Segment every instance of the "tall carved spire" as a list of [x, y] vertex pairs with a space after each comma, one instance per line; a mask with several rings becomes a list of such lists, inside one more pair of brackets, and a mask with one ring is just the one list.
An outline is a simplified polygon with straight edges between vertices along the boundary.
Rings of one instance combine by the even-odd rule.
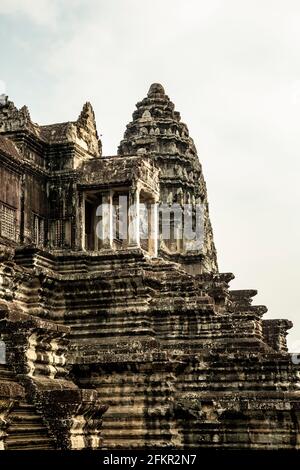
[[96, 130], [96, 127], [95, 116], [93, 108], [90, 102], [86, 102], [83, 106], [82, 110], [77, 120], [77, 123], [82, 125], [92, 130]]
[[29, 110], [27, 106], [25, 104], [21, 109], [20, 107], [19, 114], [23, 117], [25, 121], [31, 121], [31, 118]]
[[83, 107], [81, 112], [77, 120], [76, 125], [79, 136], [83, 138], [87, 143], [90, 152], [97, 154], [102, 155], [102, 144], [99, 138], [97, 130], [94, 111], [90, 102], [86, 102]]
[[136, 153], [140, 148], [145, 148], [147, 153], [165, 155], [176, 155], [194, 160], [196, 155], [196, 150], [193, 141], [189, 136], [187, 126], [181, 122], [180, 112], [175, 111], [175, 106], [166, 94], [162, 85], [155, 83], [151, 85], [146, 98], [136, 104], [137, 109], [133, 114], [133, 121], [128, 125], [118, 150], [119, 154], [127, 155]]
[[171, 243], [161, 239], [160, 249], [176, 260], [193, 264], [193, 260], [198, 265], [195, 269], [199, 272], [208, 271], [217, 272], [217, 261], [211, 225], [209, 216], [206, 187], [196, 149], [187, 127], [181, 120], [181, 116], [170, 99], [166, 94], [162, 85], [158, 83], [152, 83], [146, 97], [136, 105], [132, 121], [128, 124], [123, 138], [118, 149], [120, 155], [146, 154], [152, 156], [161, 170], [160, 183], [161, 202], [187, 204], [192, 203], [194, 208], [197, 204], [202, 204], [204, 209], [204, 242], [200, 252], [190, 251], [187, 243]]

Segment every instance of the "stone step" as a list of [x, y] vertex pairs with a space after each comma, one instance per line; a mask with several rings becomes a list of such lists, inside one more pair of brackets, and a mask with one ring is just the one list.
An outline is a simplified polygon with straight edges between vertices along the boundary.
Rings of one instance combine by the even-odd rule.
[[54, 441], [49, 432], [40, 414], [36, 411], [34, 406], [24, 402], [19, 404], [15, 409], [13, 409], [9, 416], [9, 425], [6, 431], [7, 432], [7, 436], [5, 440], [5, 448], [9, 450], [37, 450], [44, 449], [46, 450], [55, 448]]
[[0, 381], [10, 381], [8, 382], [14, 381], [14, 375], [12, 371], [10, 370], [9, 369], [7, 365], [3, 364], [1, 364], [0, 367]]

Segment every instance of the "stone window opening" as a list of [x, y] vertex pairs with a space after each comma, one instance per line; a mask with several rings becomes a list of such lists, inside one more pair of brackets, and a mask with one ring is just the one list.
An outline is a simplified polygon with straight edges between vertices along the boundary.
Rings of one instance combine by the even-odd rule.
[[153, 256], [157, 255], [157, 234], [158, 224], [156, 214], [158, 205], [154, 203], [154, 197], [150, 194], [142, 190], [135, 189], [126, 191], [126, 190], [119, 188], [112, 190], [88, 192], [84, 194], [84, 226], [83, 249], [89, 251], [98, 251], [104, 249], [111, 249], [115, 250], [139, 247]]
[[45, 240], [45, 218], [37, 214], [33, 213], [33, 240], [34, 244], [40, 247], [44, 246]]
[[170, 253], [177, 253], [182, 252], [183, 246], [183, 225], [182, 208], [180, 204], [172, 202], [173, 204], [169, 203], [165, 203], [160, 205], [159, 212], [159, 235], [161, 242], [161, 247]]
[[0, 201], [0, 235], [5, 238], [15, 241], [19, 240], [18, 239], [17, 213], [16, 209]]
[[102, 249], [120, 249], [128, 246], [128, 192], [120, 190], [112, 190], [101, 192], [98, 191], [85, 193], [84, 216], [85, 225], [84, 232], [84, 249], [88, 251], [98, 251]]
[[50, 237], [50, 245], [54, 248], [61, 248], [65, 246], [66, 240], [66, 229], [68, 221], [69, 220], [63, 219], [59, 219], [57, 220], [50, 220], [49, 223], [50, 229], [49, 233]]

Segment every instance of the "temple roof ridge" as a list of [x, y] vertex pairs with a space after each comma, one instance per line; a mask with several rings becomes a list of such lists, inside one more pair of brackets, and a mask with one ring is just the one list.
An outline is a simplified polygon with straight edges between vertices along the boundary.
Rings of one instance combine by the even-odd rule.
[[41, 125], [34, 123], [31, 119], [30, 113], [27, 106], [22, 106], [19, 110], [16, 105], [5, 96], [0, 101], [0, 132], [5, 133], [15, 131], [28, 131], [43, 141], [49, 143], [56, 143], [73, 142], [84, 148], [90, 155], [100, 156], [102, 148], [101, 142], [98, 135], [97, 130], [94, 111], [91, 104], [87, 102], [84, 104], [77, 120]]

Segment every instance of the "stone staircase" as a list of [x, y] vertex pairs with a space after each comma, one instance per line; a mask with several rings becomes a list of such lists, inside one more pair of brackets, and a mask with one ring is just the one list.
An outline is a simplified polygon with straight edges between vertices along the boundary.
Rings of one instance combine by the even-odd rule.
[[42, 417], [36, 410], [34, 406], [26, 403], [27, 402], [22, 402], [14, 408], [9, 417], [10, 421], [7, 431], [8, 436], [5, 441], [6, 450], [55, 450], [54, 440], [50, 435]]
[[[34, 405], [29, 404], [24, 397], [20, 402], [16, 403], [9, 412], [8, 416], [6, 418], [8, 424], [5, 430], [4, 447], [7, 450], [46, 450], [55, 449], [55, 445], [54, 440], [50, 434], [42, 416], [37, 411]], [[7, 384], [20, 386], [14, 373], [9, 368], [7, 365], [0, 365], [0, 383], [4, 389]]]
[[[284, 341], [279, 324], [274, 337], [272, 325], [267, 324], [264, 329], [261, 318], [266, 309], [262, 306], [252, 306], [251, 301], [254, 291], [236, 291], [229, 294], [226, 285], [231, 276], [223, 274], [191, 276], [175, 263], [161, 259], [150, 259], [142, 254], [123, 253], [91, 256], [73, 255], [56, 272], [49, 267], [40, 288], [32, 290], [49, 301], [44, 315], [71, 327], [69, 356], [76, 383], [81, 389], [95, 389], [102, 404], [108, 408], [103, 417], [102, 433], [104, 449], [130, 448], [195, 447], [239, 448], [243, 447], [268, 448], [299, 446], [297, 439], [299, 388], [298, 379], [290, 359], [284, 350]], [[36, 308], [32, 299], [28, 309]], [[280, 350], [272, 348], [273, 342]], [[264, 336], [268, 337], [269, 342], [264, 342]]]

